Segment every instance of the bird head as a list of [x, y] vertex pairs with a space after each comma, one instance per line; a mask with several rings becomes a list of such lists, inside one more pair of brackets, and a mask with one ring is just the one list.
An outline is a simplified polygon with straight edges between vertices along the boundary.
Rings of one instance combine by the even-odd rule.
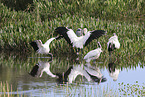
[[78, 27], [77, 31], [81, 31], [83, 29], [79, 28]]
[[83, 35], [83, 30], [80, 28], [78, 28], [76, 32], [76, 35], [79, 37]]
[[116, 33], [113, 33], [114, 36], [116, 36]]
[[35, 41], [39, 44], [37, 45], [42, 45], [42, 41], [40, 40], [36, 41], [38, 40]]

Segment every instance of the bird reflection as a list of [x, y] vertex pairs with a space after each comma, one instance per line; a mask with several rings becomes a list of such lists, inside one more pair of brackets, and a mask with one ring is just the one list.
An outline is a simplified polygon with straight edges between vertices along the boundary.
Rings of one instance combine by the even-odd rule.
[[78, 75], [80, 75], [86, 78], [87, 81], [92, 82], [98, 82], [99, 83], [104, 82], [108, 79], [104, 78], [99, 69], [92, 68], [89, 64], [88, 66], [89, 63], [88, 63], [84, 65], [82, 64], [77, 64], [69, 67], [69, 68], [65, 73], [61, 74], [56, 74], [58, 77], [57, 81], [61, 84], [64, 83], [69, 82], [67, 83], [72, 83], [76, 79]]
[[109, 76], [114, 80], [112, 81], [116, 81], [118, 78], [118, 77], [120, 70], [116, 68], [116, 64], [115, 66], [114, 62], [110, 62], [108, 65]]
[[45, 72], [50, 76], [53, 77], [57, 77], [57, 76], [53, 74], [50, 70], [50, 64], [48, 64], [52, 61], [45, 62], [41, 61], [39, 62], [37, 62], [39, 63], [34, 66], [29, 74], [34, 77], [42, 77], [44, 71]]

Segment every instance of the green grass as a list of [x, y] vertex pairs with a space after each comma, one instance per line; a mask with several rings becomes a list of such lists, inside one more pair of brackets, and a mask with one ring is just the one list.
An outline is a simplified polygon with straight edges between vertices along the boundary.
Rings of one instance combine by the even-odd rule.
[[[145, 48], [144, 26], [144, 22], [142, 20], [138, 20], [134, 17], [143, 17], [144, 13], [144, 4], [143, 0], [134, 1], [132, 0], [128, 1], [122, 0], [109, 1], [109, 0], [104, 1], [92, 0], [78, 0], [74, 2], [73, 1], [57, 0], [48, 2], [48, 0], [39, 0], [39, 3], [35, 0], [31, 3], [22, 1], [21, 3], [25, 3], [23, 8], [19, 8], [18, 1], [13, 2], [13, 0], [8, 3], [3, 0], [1, 0], [0, 7], [0, 35], [0, 50], [13, 51], [28, 53], [31, 53], [33, 50], [29, 43], [30, 41], [41, 39], [44, 44], [48, 38], [55, 37], [54, 30], [55, 28], [61, 26], [66, 26], [72, 28], [75, 32], [79, 28], [87, 28], [90, 30], [101, 29], [107, 31], [107, 35], [100, 37], [98, 40], [102, 45], [105, 56], [101, 56], [101, 59], [105, 60], [109, 56], [106, 48], [108, 39], [115, 33], [118, 35], [121, 44], [121, 48], [114, 53], [120, 58], [118, 59], [124, 59], [133, 58], [133, 56], [143, 53]], [[57, 56], [61, 55], [72, 56], [76, 56], [71, 52], [73, 52], [72, 47], [68, 45], [64, 39], [60, 39], [62, 40], [52, 42], [50, 46], [52, 54]], [[96, 41], [94, 41], [84, 49], [83, 54], [84, 55], [89, 51], [97, 47]], [[131, 21], [127, 20], [131, 17]]]
[[127, 83], [129, 84], [119, 83], [119, 92], [123, 93], [122, 94], [122, 95], [127, 96], [136, 96], [141, 97], [145, 96], [145, 84], [144, 83], [141, 85], [138, 84], [138, 81], [136, 81], [135, 84], [131, 84]]
[[[144, 0], [101, 0], [103, 1], [97, 0], [78, 0], [74, 1], [64, 0], [54, 0], [49, 2], [48, 0], [35, 0], [0, 0], [0, 51], [8, 52], [6, 54], [1, 52], [0, 60], [0, 64], [4, 64], [9, 67], [13, 68], [17, 67], [19, 69], [25, 68], [28, 71], [30, 71], [34, 64], [38, 63], [39, 59], [34, 59], [32, 60], [27, 57], [40, 56], [32, 54], [33, 50], [29, 43], [30, 41], [41, 39], [43, 43], [48, 39], [55, 36], [54, 31], [55, 28], [61, 26], [66, 26], [72, 28], [75, 32], [79, 28], [87, 28], [90, 30], [100, 29], [104, 30], [108, 32], [106, 36], [102, 36], [97, 40], [102, 44], [103, 52], [99, 58], [98, 61], [104, 62], [104, 64], [100, 64], [99, 67], [103, 68], [108, 65], [108, 61], [107, 42], [110, 37], [115, 33], [118, 35], [121, 45], [120, 49], [115, 51], [115, 57], [117, 57], [117, 68], [133, 68], [137, 66], [138, 62], [144, 64], [145, 54], [145, 31], [144, 26], [145, 4]], [[68, 45], [64, 39], [58, 40], [60, 41], [55, 41], [50, 45], [51, 51], [57, 59], [54, 58], [51, 68], [53, 72], [64, 70], [65, 71], [71, 64], [76, 64], [75, 60], [76, 56], [73, 52], [72, 47]], [[139, 96], [145, 94], [144, 90], [144, 86], [139, 89], [137, 84], [131, 85], [129, 84], [125, 85], [120, 83], [120, 92], [124, 92], [124, 95], [132, 95], [134, 91], [134, 93], [140, 93]], [[10, 85], [10, 79], [6, 82], [0, 82], [0, 91], [4, 92], [4, 95], [0, 95], [1, 96], [9, 96], [14, 97], [17, 95], [11, 95], [10, 92], [15, 90], [10, 88], [14, 88], [14, 86]], [[97, 47], [96, 41], [94, 41], [86, 47], [83, 52], [83, 56], [89, 51]], [[114, 95], [114, 92], [110, 92], [107, 90], [103, 90], [103, 96]], [[65, 88], [69, 94], [70, 90], [71, 92], [72, 87], [70, 86]], [[87, 95], [94, 95], [87, 92], [84, 88], [81, 93], [89, 93]], [[130, 90], [132, 92], [126, 93], [126, 89]], [[55, 68], [57, 63], [58, 69]], [[9, 94], [5, 94], [6, 90]], [[142, 69], [145, 66], [141, 65]], [[17, 51], [12, 53], [11, 51]], [[22, 53], [17, 54], [21, 51]], [[22, 94], [21, 96], [26, 96]]]
[[[35, 0], [33, 2], [25, 2], [21, 0], [22, 2], [15, 0], [15, 4], [12, 0], [9, 3], [3, 0], [1, 0], [0, 7], [1, 16], [0, 14], [1, 21], [0, 22], [1, 29], [0, 33], [1, 35], [0, 39], [1, 39], [0, 45], [1, 49], [5, 48], [6, 49], [11, 49], [9, 50], [17, 49], [19, 50], [23, 48], [25, 52], [26, 50], [30, 48], [28, 43], [33, 40], [37, 39], [41, 39], [44, 42], [49, 38], [53, 36], [54, 29], [59, 26], [68, 26], [74, 29], [75, 30], [79, 27], [83, 28], [86, 27], [90, 30], [98, 29], [102, 29], [112, 33], [114, 32], [119, 33], [124, 33], [128, 32], [129, 34], [134, 33], [132, 36], [138, 32], [138, 33], [143, 34], [144, 30], [142, 23], [138, 24], [123, 23], [123, 25], [119, 22], [107, 21], [110, 19], [121, 18], [121, 19], [125, 17], [130, 17], [134, 19], [134, 17], [144, 16], [144, 4], [143, 0], [135, 1], [131, 0], [127, 1], [121, 0], [110, 1], [108, 0], [104, 1], [92, 0], [81, 0], [83, 1], [78, 0], [73, 2], [74, 1], [57, 0], [53, 1], [43, 0], [39, 0], [39, 3]], [[26, 10], [29, 6], [34, 9], [29, 11]], [[23, 6], [27, 6], [28, 7], [19, 7], [19, 4], [21, 4], [21, 6], [23, 2], [23, 4]], [[138, 35], [139, 38], [142, 38], [142, 36]], [[124, 37], [123, 35], [119, 35], [120, 37]], [[99, 21], [95, 20], [99, 19]], [[3, 6], [6, 5], [8, 6]]]

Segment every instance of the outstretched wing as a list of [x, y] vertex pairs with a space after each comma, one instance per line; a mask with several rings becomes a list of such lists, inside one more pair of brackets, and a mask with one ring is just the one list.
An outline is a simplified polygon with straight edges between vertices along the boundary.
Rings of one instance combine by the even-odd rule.
[[37, 51], [39, 48], [37, 44], [37, 41], [33, 41], [29, 44], [33, 47], [34, 51]]
[[87, 33], [91, 33], [87, 40], [85, 41], [84, 46], [86, 46], [94, 39], [96, 39], [103, 35], [105, 35], [106, 31], [102, 30], [95, 30]]
[[55, 29], [55, 33], [59, 34], [63, 37], [64, 37], [67, 42], [71, 45], [72, 45], [71, 41], [68, 36], [67, 33], [69, 30], [68, 28], [64, 27], [58, 27]]
[[37, 63], [32, 69], [30, 73], [29, 74], [34, 77], [37, 76], [38, 71], [39, 67]]

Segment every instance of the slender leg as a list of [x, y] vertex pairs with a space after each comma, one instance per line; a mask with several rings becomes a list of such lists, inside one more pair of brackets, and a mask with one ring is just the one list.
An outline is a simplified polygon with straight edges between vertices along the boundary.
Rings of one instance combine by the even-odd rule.
[[110, 58], [113, 51], [109, 51], [109, 56]]
[[39, 77], [42, 77], [43, 71], [41, 71], [41, 73]]

